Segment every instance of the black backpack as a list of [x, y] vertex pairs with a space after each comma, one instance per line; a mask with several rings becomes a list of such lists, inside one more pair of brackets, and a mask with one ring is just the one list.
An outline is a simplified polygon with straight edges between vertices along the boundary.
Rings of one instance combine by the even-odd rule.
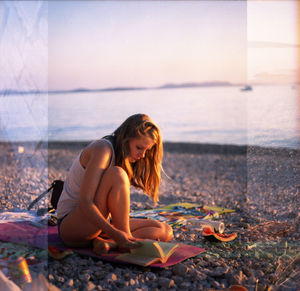
[[28, 207], [28, 211], [29, 210], [40, 200], [48, 193], [52, 190], [50, 201], [52, 207], [49, 208], [49, 210], [58, 208], [57, 207], [57, 205], [62, 192], [63, 191], [64, 181], [60, 180], [54, 180], [51, 184], [51, 185], [46, 191], [39, 195], [36, 199], [32, 201]]

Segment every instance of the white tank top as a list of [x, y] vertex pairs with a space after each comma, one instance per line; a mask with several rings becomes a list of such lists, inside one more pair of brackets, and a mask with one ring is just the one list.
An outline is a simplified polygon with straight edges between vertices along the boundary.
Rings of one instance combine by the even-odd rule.
[[[78, 205], [80, 189], [81, 184], [85, 170], [80, 163], [80, 157], [82, 152], [81, 151], [73, 162], [66, 179], [64, 185], [62, 193], [58, 202], [57, 209], [57, 217], [58, 219], [62, 218], [69, 213]], [[112, 149], [112, 156], [109, 167], [113, 166], [115, 157], [112, 143], [106, 139], [102, 139], [108, 142]]]

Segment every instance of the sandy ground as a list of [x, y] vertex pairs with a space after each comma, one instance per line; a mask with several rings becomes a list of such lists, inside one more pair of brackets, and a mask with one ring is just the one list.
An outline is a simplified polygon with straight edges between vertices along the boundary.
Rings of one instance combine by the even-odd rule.
[[[205, 205], [225, 207], [235, 209], [236, 213], [224, 215], [220, 218], [225, 224], [227, 233], [237, 232], [237, 239], [228, 243], [212, 243], [205, 240], [200, 232], [184, 232], [179, 229], [174, 229], [174, 240], [204, 247], [207, 251], [199, 256], [164, 270], [112, 264], [81, 256], [76, 255], [61, 261], [48, 260], [47, 265], [41, 270], [31, 269], [32, 273], [42, 272], [52, 284], [63, 290], [178, 290], [184, 288], [188, 290], [223, 290], [234, 284], [244, 285], [249, 290], [299, 290], [300, 274], [299, 243], [300, 231], [300, 182], [299, 151], [284, 149], [271, 149], [255, 147], [246, 147], [166, 143], [163, 166], [168, 177], [164, 174], [161, 185], [159, 206], [180, 202], [189, 202]], [[0, 143], [0, 210], [25, 209], [34, 198], [46, 189], [53, 179], [64, 179], [73, 160], [86, 143], [79, 142], [73, 143]], [[149, 209], [155, 206], [146, 196], [132, 187], [131, 202], [131, 210]], [[46, 201], [42, 200], [36, 207], [46, 207]]]

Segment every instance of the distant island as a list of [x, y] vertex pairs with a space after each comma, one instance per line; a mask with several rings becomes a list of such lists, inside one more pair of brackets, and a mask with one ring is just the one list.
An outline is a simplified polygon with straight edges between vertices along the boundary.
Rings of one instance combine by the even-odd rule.
[[166, 84], [162, 86], [155, 88], [157, 89], [161, 89], [184, 88], [203, 87], [207, 87], [226, 86], [236, 86], [236, 83], [235, 85], [229, 82], [221, 81], [210, 81], [210, 82], [192, 83], [173, 84]]
[[0, 90], [0, 95], [12, 95], [23, 94], [21, 95], [30, 94], [57, 94], [72, 93], [95, 92], [101, 92], [122, 91], [145, 90], [173, 89], [184, 88], [206, 87], [229, 86], [243, 86], [243, 84], [233, 84], [229, 82], [221, 81], [210, 81], [208, 82], [201, 82], [199, 83], [195, 82], [176, 84], [171, 83], [156, 87], [116, 87], [97, 89], [79, 88], [68, 90], [51, 90], [47, 91], [37, 90], [27, 90], [27, 91], [7, 89], [8, 90]]

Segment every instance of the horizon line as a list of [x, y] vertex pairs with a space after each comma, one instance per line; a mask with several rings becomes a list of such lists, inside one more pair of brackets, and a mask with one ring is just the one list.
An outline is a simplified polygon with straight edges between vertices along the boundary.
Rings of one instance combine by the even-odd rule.
[[[167, 83], [163, 85], [154, 87], [145, 87], [123, 86], [115, 87], [99, 88], [95, 89], [79, 87], [80, 88], [66, 89], [39, 90], [35, 89], [22, 90], [12, 89], [4, 89], [0, 90], [0, 94], [5, 94], [9, 95], [18, 94], [52, 94], [73, 93], [92, 92], [99, 92], [122, 91], [149, 90], [177, 89], [191, 88], [204, 87], [212, 87], [233, 86], [231, 87], [238, 86], [246, 86], [269, 85], [282, 85], [284, 84], [266, 82], [262, 83], [258, 82], [236, 83], [232, 83], [227, 81], [207, 81], [205, 82], [197, 82], [175, 83]], [[299, 85], [300, 82], [291, 82], [284, 85]]]

